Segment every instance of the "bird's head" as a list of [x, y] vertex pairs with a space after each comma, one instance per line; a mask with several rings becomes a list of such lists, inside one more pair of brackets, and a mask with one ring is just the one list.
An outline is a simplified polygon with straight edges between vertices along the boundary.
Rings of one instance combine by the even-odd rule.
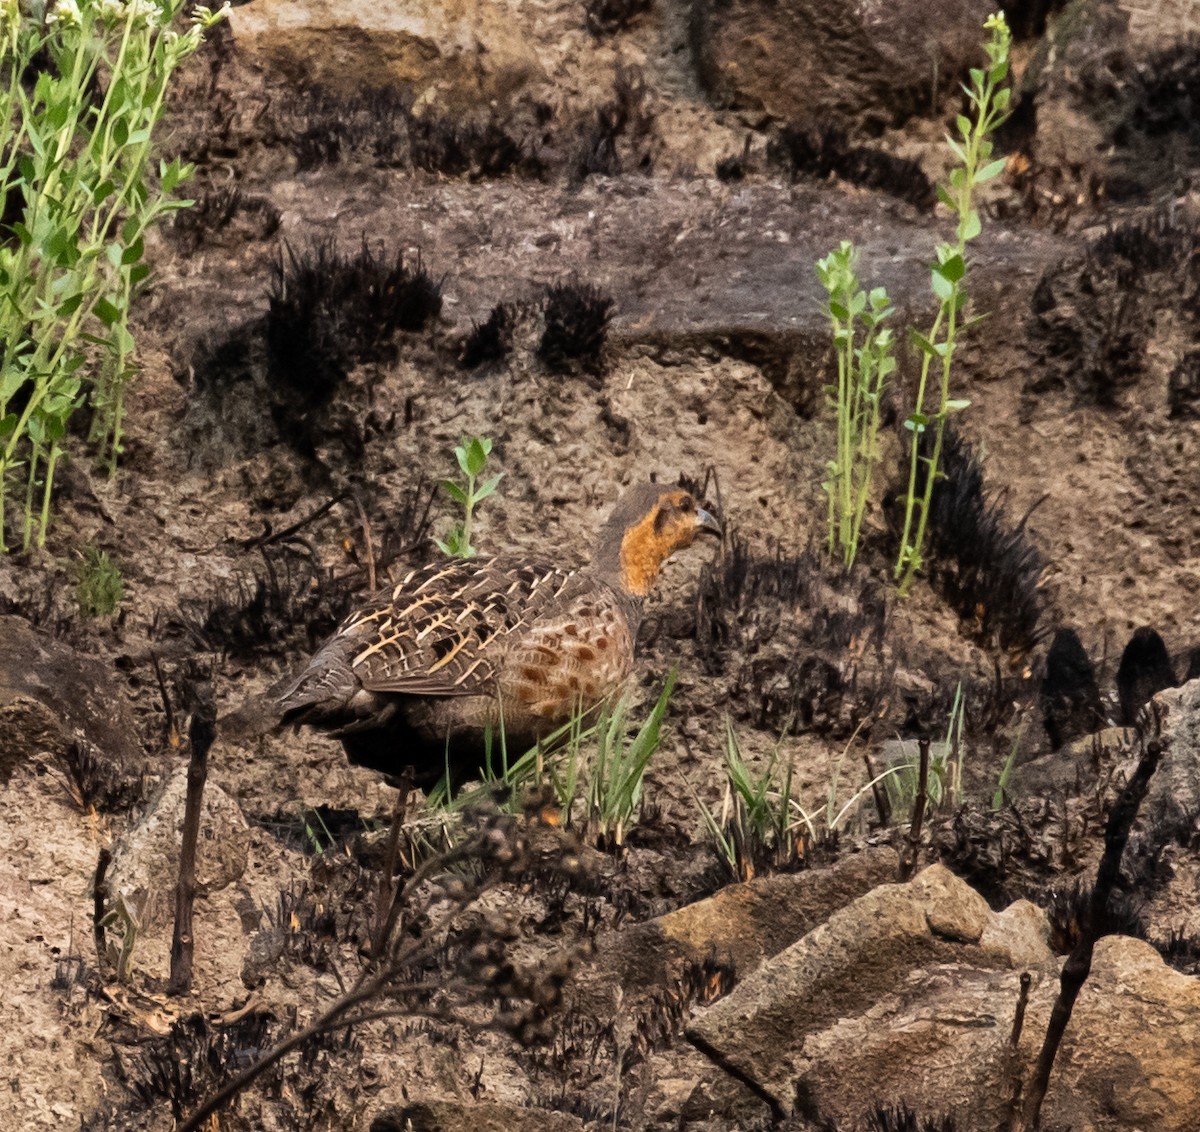
[[646, 595], [665, 562], [675, 551], [687, 547], [702, 533], [721, 534], [721, 527], [712, 514], [700, 507], [690, 492], [678, 487], [650, 483], [636, 485], [622, 496], [601, 531], [594, 558], [594, 566], [627, 593], [640, 598]]

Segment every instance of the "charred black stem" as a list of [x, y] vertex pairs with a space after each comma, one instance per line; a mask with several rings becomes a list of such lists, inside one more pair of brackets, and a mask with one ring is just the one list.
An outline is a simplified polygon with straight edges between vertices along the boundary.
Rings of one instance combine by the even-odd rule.
[[1163, 751], [1162, 742], [1157, 737], [1145, 746], [1134, 775], [1118, 799], [1109, 818], [1105, 836], [1105, 850], [1100, 863], [1078, 942], [1066, 960], [1061, 973], [1060, 987], [1021, 1116], [1014, 1124], [1012, 1132], [1026, 1132], [1040, 1127], [1040, 1112], [1059, 1047], [1079, 993], [1090, 972], [1095, 944], [1103, 933], [1109, 901], [1120, 872], [1121, 861], [1130, 831]]
[[1023, 972], [1020, 978], [1020, 992], [1014, 1018], [1010, 1041], [1011, 1047], [1015, 1049], [1019, 1046], [1020, 1039], [1022, 1032], [1032, 978], [1030, 972]]
[[305, 517], [281, 531], [269, 533], [254, 539], [243, 541], [242, 549], [248, 551], [262, 548], [289, 538], [300, 531], [325, 514], [337, 504], [346, 498], [347, 492], [342, 492], [329, 500]]
[[175, 920], [172, 944], [168, 994], [187, 994], [191, 989], [194, 946], [193, 925], [193, 912], [196, 884], [196, 854], [204, 787], [207, 775], [207, 756], [215, 737], [215, 724], [211, 714], [198, 710], [192, 718], [189, 730], [190, 752], [178, 882], [176, 887]]
[[890, 825], [891, 817], [891, 807], [882, 784], [878, 779], [874, 764], [869, 753], [864, 751], [863, 757], [875, 804], [881, 827], [886, 828]]
[[97, 952], [98, 963], [101, 970], [105, 969], [107, 962], [105, 929], [103, 924], [109, 891], [106, 875], [112, 860], [111, 851], [107, 848], [101, 848], [94, 875], [93, 888], [93, 935]]
[[399, 854], [400, 835], [407, 813], [408, 796], [412, 788], [411, 774], [406, 771], [397, 784], [398, 794], [391, 827], [383, 870], [380, 877], [376, 916], [376, 929], [372, 944], [371, 955], [380, 959], [385, 953], [399, 910], [398, 896], [400, 887], [396, 881], [396, 870]]
[[915, 868], [919, 855], [923, 824], [928, 798], [928, 778], [930, 755], [930, 741], [928, 737], [923, 737], [918, 740], [919, 750], [919, 773], [918, 790], [914, 803], [908, 841], [900, 862], [900, 881], [904, 882], [910, 879]]

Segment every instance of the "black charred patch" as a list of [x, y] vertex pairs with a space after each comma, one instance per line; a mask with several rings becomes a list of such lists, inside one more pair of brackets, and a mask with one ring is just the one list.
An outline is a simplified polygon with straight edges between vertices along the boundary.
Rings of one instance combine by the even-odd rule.
[[[1088, 915], [1092, 894], [1092, 886], [1076, 880], [1071, 886], [1057, 888], [1048, 893], [1043, 902], [1050, 926], [1050, 945], [1055, 954], [1068, 954], [1078, 942]], [[1147, 938], [1140, 900], [1120, 890], [1113, 892], [1106, 907], [1099, 935], [1123, 935], [1141, 939]]]
[[637, 17], [650, 9], [652, 5], [652, 0], [584, 0], [584, 8], [585, 26], [590, 33], [597, 37], [614, 34], [630, 26]]
[[759, 727], [812, 730], [822, 734], [847, 735], [878, 707], [888, 675], [882, 649], [887, 613], [886, 596], [870, 581], [849, 582], [841, 575], [829, 577], [823, 556], [811, 550], [795, 555], [756, 553], [734, 536], [722, 561], [703, 570], [697, 598], [696, 653], [709, 674], [730, 677], [730, 708]]
[[468, 369], [475, 369], [485, 365], [498, 365], [504, 362], [512, 351], [516, 312], [513, 305], [501, 302], [493, 307], [487, 319], [480, 323], [475, 323], [464, 341], [459, 357], [460, 365]]
[[1120, 705], [1120, 723], [1125, 726], [1134, 726], [1140, 709], [1162, 690], [1177, 686], [1178, 682], [1170, 656], [1162, 637], [1151, 627], [1145, 626], [1137, 629], [1123, 651], [1117, 673], [1118, 700]]
[[1053, 749], [1058, 749], [1066, 742], [1081, 735], [1090, 734], [1104, 726], [1105, 720], [1095, 667], [1074, 629], [1064, 628], [1057, 631], [1047, 655], [1045, 670], [1039, 694], [1039, 701], [1045, 728]]
[[793, 179], [803, 176], [823, 181], [831, 176], [863, 188], [879, 191], [906, 201], [924, 211], [931, 211], [936, 201], [935, 189], [916, 162], [896, 157], [876, 149], [851, 144], [844, 130], [836, 126], [810, 127], [794, 125], [783, 129], [768, 147], [768, 158], [788, 172]]
[[[144, 1042], [132, 1057], [117, 1059], [118, 1072], [125, 1084], [146, 1107], [158, 1108], [165, 1102], [176, 1120], [181, 1119], [216, 1086], [257, 1059], [270, 1048], [276, 1027], [273, 1016], [265, 1011], [253, 1011], [229, 1026], [216, 1026], [199, 1012], [174, 1021], [167, 1035]], [[268, 1074], [267, 1080], [278, 1079], [278, 1074]]]
[[931, 846], [941, 862], [981, 893], [994, 910], [1002, 910], [1015, 900], [1025, 898], [1034, 899], [1062, 880], [1062, 858], [1072, 852], [1077, 839], [1084, 835], [1077, 822], [1070, 822], [1062, 799], [1035, 798], [1012, 801], [997, 810], [986, 804], [970, 803], [961, 807], [952, 817], [935, 825], [931, 831]]
[[577, 369], [596, 377], [603, 372], [603, 352], [609, 325], [616, 306], [613, 299], [592, 284], [570, 282], [549, 286], [543, 305], [544, 327], [537, 350], [539, 357], [551, 372], [564, 373]]
[[79, 809], [84, 812], [94, 810], [104, 813], [123, 813], [145, 797], [145, 780], [143, 775], [133, 773], [80, 734], [57, 757], [58, 766], [65, 779], [68, 792]]
[[306, 551], [286, 547], [264, 548], [259, 564], [241, 569], [232, 580], [219, 585], [209, 597], [182, 597], [176, 614], [166, 622], [166, 633], [186, 635], [198, 649], [248, 661], [269, 654], [283, 655], [301, 643], [311, 649], [334, 630], [351, 607], [353, 596], [347, 584], [335, 582]]
[[958, 1126], [952, 1117], [944, 1114], [934, 1115], [919, 1115], [902, 1102], [895, 1106], [877, 1105], [866, 1117], [865, 1132], [957, 1132]]
[[341, 97], [315, 87], [301, 97], [295, 127], [286, 131], [301, 171], [341, 163], [358, 162], [384, 168], [400, 168], [474, 179], [516, 173], [539, 176], [544, 164], [522, 134], [492, 114], [464, 118], [414, 112], [411, 93], [390, 88], [370, 89], [355, 97]]
[[1115, 139], [1118, 145], [1124, 143], [1129, 135], [1144, 135], [1155, 139], [1173, 134], [1182, 135], [1194, 143], [1200, 144], [1200, 42], [1193, 36], [1148, 56], [1143, 64], [1138, 67], [1124, 123], [1119, 128]]
[[[950, 424], [944, 431], [939, 477], [933, 489], [927, 528], [927, 563], [931, 582], [981, 644], [996, 647], [1016, 657], [1030, 652], [1038, 641], [1042, 604], [1039, 582], [1046, 562], [1026, 532], [1025, 520], [1012, 524], [1005, 510], [1003, 493], [993, 495], [984, 488], [983, 469], [971, 447]], [[926, 469], [933, 450], [933, 433], [928, 429], [921, 437], [922, 469]], [[919, 478], [918, 495], [925, 489]]]
[[1089, 256], [1082, 265], [1047, 271], [1034, 290], [1029, 331], [1039, 356], [1038, 368], [1024, 390], [1029, 397], [1062, 390], [1073, 392], [1076, 403], [1110, 409], [1119, 407], [1122, 393], [1136, 385], [1145, 373], [1147, 347], [1153, 323], [1152, 309], [1143, 288], [1132, 279], [1126, 260], [1105, 262]]
[[725, 183], [739, 182], [746, 177], [746, 164], [742, 157], [736, 155], [720, 159], [716, 163], [714, 170], [717, 179]]
[[1044, 32], [1049, 16], [1065, 7], [1068, 0], [1009, 0], [1005, 7], [1005, 17], [1014, 37], [1017, 41], [1040, 38]]
[[1197, 232], [1193, 226], [1181, 223], [1167, 212], [1157, 212], [1148, 217], [1142, 217], [1112, 226], [1092, 242], [1089, 251], [1094, 260], [1103, 267], [1116, 267], [1120, 283], [1129, 286], [1151, 274], [1176, 268], [1191, 261], [1197, 251]]
[[395, 357], [395, 335], [422, 330], [441, 314], [441, 284], [428, 273], [418, 255], [414, 265], [406, 263], [402, 252], [390, 258], [371, 250], [364, 239], [360, 252], [343, 257], [331, 239], [299, 254], [289, 247], [276, 265], [266, 321], [267, 372], [271, 385], [293, 397], [301, 410], [325, 404], [354, 365], [371, 361], [386, 361]]
[[571, 168], [572, 178], [579, 183], [592, 174], [614, 176], [635, 168], [648, 173], [653, 167], [653, 158], [650, 147], [654, 118], [647, 107], [647, 89], [641, 73], [637, 69], [619, 67], [616, 73], [613, 97], [597, 108], [585, 131]]
[[192, 207], [177, 211], [169, 230], [172, 237], [183, 250], [194, 251], [205, 243], [217, 241], [222, 235], [243, 242], [268, 239], [277, 232], [280, 221], [280, 211], [265, 198], [253, 196], [245, 197], [236, 186], [206, 190], [198, 196]]

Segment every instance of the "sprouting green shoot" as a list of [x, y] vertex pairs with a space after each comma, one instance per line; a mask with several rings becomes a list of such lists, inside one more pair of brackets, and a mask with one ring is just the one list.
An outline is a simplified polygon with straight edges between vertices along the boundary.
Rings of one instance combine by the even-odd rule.
[[477, 551], [471, 541], [474, 510], [478, 503], [494, 493], [504, 473], [498, 473], [480, 482], [492, 449], [492, 439], [484, 437], [466, 437], [453, 450], [463, 477], [463, 481], [444, 480], [441, 485], [444, 491], [462, 508], [463, 518], [449, 533], [445, 540], [436, 540], [439, 549], [448, 556], [466, 558], [476, 557]]
[[858, 250], [847, 240], [816, 264], [817, 274], [827, 294], [826, 312], [831, 322], [837, 361], [837, 385], [830, 389], [830, 401], [836, 412], [837, 438], [835, 459], [828, 463], [828, 481], [823, 485], [829, 497], [828, 544], [830, 554], [840, 553], [848, 570], [853, 565], [858, 549], [863, 519], [868, 505], [874, 466], [878, 459], [878, 437], [881, 403], [886, 381], [895, 368], [893, 332], [884, 324], [893, 311], [885, 289], [876, 287], [869, 294], [860, 288], [857, 270]]
[[[972, 114], [957, 117], [958, 138], [947, 137], [947, 143], [958, 164], [951, 172], [948, 186], [938, 185], [938, 197], [956, 216], [955, 239], [936, 248], [936, 261], [931, 268], [931, 286], [939, 308], [928, 335], [913, 330], [910, 334], [922, 357], [914, 410], [904, 421], [910, 436], [909, 471], [901, 546], [894, 572], [902, 595], [906, 593], [921, 566], [933, 490], [938, 479], [946, 423], [951, 415], [968, 407], [969, 400], [951, 397], [950, 382], [952, 361], [960, 336], [972, 323], [959, 323], [966, 302], [967, 244], [979, 235], [982, 221], [974, 205], [975, 189], [1003, 171], [1004, 158], [993, 159], [991, 136], [1007, 116], [1011, 91], [1003, 85], [1008, 75], [1011, 33], [1001, 12], [986, 20], [988, 67], [971, 69], [969, 86], [965, 87]], [[940, 373], [938, 404], [932, 415], [925, 409], [930, 370], [936, 363]], [[931, 425], [934, 431], [927, 455], [922, 455], [922, 438]]]

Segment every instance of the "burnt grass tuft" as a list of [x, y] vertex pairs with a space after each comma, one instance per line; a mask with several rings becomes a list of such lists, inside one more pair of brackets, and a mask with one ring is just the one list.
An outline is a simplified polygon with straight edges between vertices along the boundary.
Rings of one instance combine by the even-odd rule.
[[616, 306], [613, 299], [593, 285], [579, 282], [553, 284], [548, 288], [543, 305], [544, 326], [537, 350], [538, 356], [548, 369], [556, 373], [568, 373], [576, 369], [597, 377], [603, 372], [603, 352], [609, 325]]
[[329, 635], [350, 609], [354, 597], [348, 585], [334, 580], [312, 557], [306, 548], [288, 546], [264, 547], [257, 565], [244, 567], [207, 597], [182, 597], [176, 615], [168, 621], [167, 629], [185, 633], [197, 648], [241, 660], [250, 660], [270, 654], [285, 655], [301, 643], [311, 649]]
[[650, 145], [655, 119], [647, 106], [647, 89], [641, 72], [635, 68], [617, 67], [614, 82], [613, 97], [595, 110], [590, 124], [586, 128], [570, 169], [572, 180], [580, 183], [592, 174], [612, 176], [634, 169], [649, 173], [654, 165]]
[[1045, 671], [1040, 688], [1039, 703], [1046, 732], [1053, 749], [1057, 750], [1065, 743], [1082, 735], [1093, 733], [1106, 724], [1095, 667], [1074, 629], [1062, 628], [1056, 632], [1046, 658]]
[[263, 197], [244, 196], [236, 186], [206, 189], [198, 195], [192, 207], [177, 211], [168, 232], [182, 250], [192, 252], [233, 226], [235, 221], [241, 219], [239, 237], [246, 236], [258, 240], [268, 239], [278, 231], [280, 220], [279, 210]]
[[[1092, 885], [1076, 880], [1072, 885], [1052, 889], [1041, 899], [1050, 925], [1050, 946], [1055, 953], [1061, 955], [1069, 953], [1078, 943], [1092, 897]], [[1142, 914], [1141, 901], [1127, 892], [1113, 891], [1105, 911], [1104, 921], [1099, 930], [1099, 935], [1123, 935], [1141, 939], [1146, 939], [1146, 928]]]
[[341, 255], [332, 239], [298, 253], [288, 245], [275, 267], [266, 320], [267, 373], [271, 385], [294, 400], [301, 411], [325, 404], [355, 364], [393, 359], [396, 353], [394, 338], [400, 331], [421, 331], [439, 316], [442, 307], [441, 284], [428, 273], [419, 256], [411, 267], [399, 251], [392, 258], [372, 251], [364, 239], [361, 249], [353, 255]]
[[474, 324], [464, 340], [459, 357], [459, 364], [466, 369], [476, 369], [482, 366], [502, 364], [511, 354], [517, 313], [512, 304], [500, 302], [496, 304], [483, 322]]
[[696, 620], [696, 654], [711, 675], [725, 674], [731, 678], [731, 700], [757, 727], [780, 728], [786, 725], [823, 734], [846, 735], [873, 712], [884, 694], [888, 676], [881, 652], [888, 613], [886, 597], [870, 580], [859, 582], [827, 577], [824, 556], [812, 548], [796, 555], [755, 553], [735, 535], [722, 561], [704, 568], [698, 588]]
[[[1039, 625], [1043, 606], [1039, 584], [1046, 560], [1028, 536], [1024, 520], [1011, 524], [1003, 504], [1003, 493], [993, 494], [984, 488], [983, 469], [971, 446], [948, 424], [944, 435], [939, 478], [933, 489], [928, 525], [929, 575], [932, 584], [955, 611], [977, 641], [1018, 657], [1030, 653], [1040, 638]], [[925, 432], [921, 444], [923, 457], [932, 456], [932, 435]]]
[[583, 0], [584, 16], [586, 29], [596, 37], [614, 34], [630, 26], [638, 16], [650, 10], [653, 0]]
[[1168, 650], [1160, 634], [1151, 627], [1143, 626], [1136, 630], [1123, 651], [1118, 668], [1116, 679], [1120, 709], [1120, 723], [1124, 726], [1136, 725], [1139, 711], [1157, 692], [1177, 686], [1178, 681]]
[[844, 130], [836, 126], [811, 126], [794, 125], [784, 128], [768, 146], [768, 158], [789, 173], [793, 179], [803, 176], [823, 181], [832, 175], [850, 184], [882, 192], [909, 202], [922, 211], [931, 211], [936, 201], [934, 187], [916, 162], [888, 154], [880, 150], [852, 144]]
[[337, 96], [318, 87], [306, 91], [290, 115], [298, 120], [294, 129], [280, 124], [301, 170], [345, 163], [359, 162], [382, 168], [402, 168], [455, 177], [488, 178], [513, 173], [538, 176], [544, 171], [533, 144], [526, 142], [511, 125], [492, 115], [462, 119], [414, 112], [412, 94], [391, 88], [374, 88], [352, 97]]
[[84, 812], [94, 810], [104, 813], [123, 813], [144, 799], [146, 782], [143, 775], [133, 773], [81, 734], [76, 736], [56, 757], [60, 772], [65, 776], [68, 792], [79, 809]]
[[894, 1106], [878, 1105], [867, 1115], [864, 1132], [957, 1132], [958, 1126], [955, 1120], [947, 1114], [931, 1115], [918, 1115], [904, 1101]]

